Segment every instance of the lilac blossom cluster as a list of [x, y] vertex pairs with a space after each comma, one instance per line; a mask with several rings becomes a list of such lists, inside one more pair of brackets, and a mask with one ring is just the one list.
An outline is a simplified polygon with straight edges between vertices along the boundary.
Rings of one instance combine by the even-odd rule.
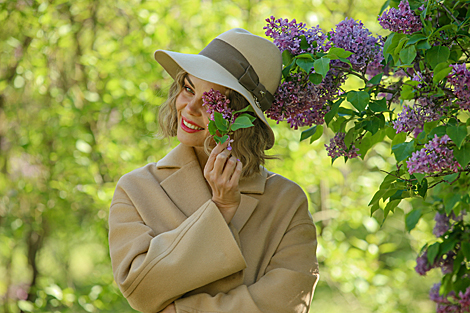
[[397, 119], [392, 122], [393, 126], [397, 133], [404, 132], [411, 132], [416, 138], [419, 133], [423, 131], [424, 123], [429, 122], [435, 121], [439, 120], [446, 111], [447, 103], [440, 106], [431, 99], [427, 97], [421, 97], [416, 100], [414, 107], [406, 105], [404, 105], [402, 112], [397, 115]]
[[424, 276], [429, 271], [434, 268], [440, 267], [441, 271], [444, 275], [452, 272], [454, 263], [454, 259], [456, 255], [456, 252], [452, 250], [443, 255], [439, 258], [435, 260], [433, 264], [429, 264], [427, 254], [427, 249], [424, 253], [417, 258], [417, 264], [415, 270], [419, 275]]
[[428, 142], [421, 150], [413, 152], [407, 163], [408, 170], [410, 174], [417, 173], [421, 173], [423, 174], [428, 173], [441, 172], [447, 170], [457, 172], [460, 166], [458, 162], [454, 159], [453, 151], [446, 146], [448, 143], [452, 142], [448, 135], [444, 135], [440, 138], [436, 134], [433, 139]]
[[207, 108], [206, 112], [210, 114], [210, 119], [214, 121], [214, 112], [218, 112], [222, 114], [223, 117], [231, 123], [232, 123], [234, 119], [233, 110], [229, 107], [230, 101], [226, 96], [222, 94], [217, 90], [212, 89], [209, 91], [203, 93], [202, 99], [203, 103], [201, 104]]
[[297, 129], [303, 126], [320, 125], [324, 123], [324, 116], [330, 110], [326, 104], [328, 100], [331, 100], [338, 95], [339, 89], [334, 81], [335, 77], [329, 73], [321, 83], [316, 85], [308, 80], [308, 76], [304, 73], [298, 73], [290, 75], [290, 80], [282, 82], [274, 96], [274, 100], [271, 108], [266, 111], [268, 117], [278, 122], [285, 121], [289, 123], [291, 128]]
[[[269, 23], [264, 27], [266, 36], [270, 37], [274, 39], [274, 43], [281, 51], [288, 50], [291, 54], [296, 55], [307, 52], [311, 53], [320, 52], [325, 52], [330, 48], [330, 44], [326, 43], [327, 36], [324, 34], [319, 26], [314, 27], [307, 29], [305, 23], [297, 23], [295, 19], [289, 22], [288, 19], [276, 19], [272, 16], [265, 20]], [[304, 36], [309, 47], [304, 51], [301, 47], [301, 36]]]
[[454, 94], [458, 99], [457, 103], [461, 109], [465, 110], [470, 111], [470, 71], [466, 67], [465, 63], [459, 64], [452, 65], [452, 71], [449, 77], [448, 81], [454, 88]]
[[[451, 103], [447, 98], [442, 102], [435, 98], [424, 96], [417, 99], [413, 107], [406, 105], [404, 105], [401, 113], [399, 113], [396, 120], [392, 122], [393, 126], [397, 133], [404, 132], [411, 132], [416, 138], [419, 133], [423, 131], [424, 123], [438, 120], [447, 112], [447, 108]], [[422, 89], [426, 87], [426, 81], [433, 79], [430, 77], [426, 77], [419, 71], [413, 74], [412, 81], [416, 81], [419, 82], [415, 89]]]
[[[453, 211], [448, 215], [444, 213], [437, 212], [434, 219], [436, 222], [435, 226], [433, 230], [433, 234], [437, 237], [439, 237], [445, 234], [455, 223], [455, 222], [459, 222], [463, 220], [463, 217], [467, 214], [466, 210], [462, 210], [460, 214], [457, 217]], [[451, 220], [453, 221], [451, 225]]]
[[369, 65], [368, 69], [371, 71], [376, 71], [382, 67], [381, 62], [384, 60], [382, 51], [383, 47], [383, 42], [381, 37], [375, 38], [372, 34], [364, 25], [361, 21], [347, 18], [336, 25], [336, 29], [332, 29], [329, 33], [330, 41], [333, 43], [334, 47], [341, 48], [354, 53], [348, 58], [354, 70], [360, 71], [364, 69]]
[[444, 296], [439, 293], [440, 288], [441, 284], [439, 283], [433, 286], [430, 291], [429, 295], [430, 299], [437, 303], [436, 313], [459, 313], [470, 312], [470, 287], [466, 288], [465, 292], [460, 291], [458, 296], [452, 291], [448, 294]]
[[339, 132], [335, 134], [335, 135], [330, 141], [329, 145], [325, 144], [326, 149], [328, 152], [328, 156], [329, 156], [334, 159], [343, 156], [350, 158], [355, 158], [359, 156], [360, 155], [356, 152], [360, 150], [354, 146], [356, 145], [352, 144], [349, 150], [346, 146], [344, 142], [345, 137], [345, 133]]
[[384, 28], [394, 32], [406, 34], [411, 34], [420, 31], [422, 28], [422, 24], [419, 18], [410, 8], [408, 1], [402, 0], [397, 8], [391, 8], [378, 17], [379, 24]]

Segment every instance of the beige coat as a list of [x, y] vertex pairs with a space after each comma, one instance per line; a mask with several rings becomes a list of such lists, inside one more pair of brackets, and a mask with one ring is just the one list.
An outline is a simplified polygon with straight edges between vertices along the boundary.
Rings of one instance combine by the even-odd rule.
[[308, 312], [313, 293], [318, 277], [316, 254], [316, 231], [307, 207], [307, 198], [299, 186], [281, 176], [264, 170], [260, 175], [240, 181], [241, 203], [234, 217], [228, 226], [216, 205], [211, 200], [211, 191], [205, 180], [193, 149], [180, 144], [160, 161], [143, 167], [123, 176], [118, 183], [110, 209], [109, 226], [109, 244], [115, 280], [133, 308], [146, 313], [156, 313], [174, 301], [178, 313], [188, 312], [195, 313], [203, 312], [254, 313]]

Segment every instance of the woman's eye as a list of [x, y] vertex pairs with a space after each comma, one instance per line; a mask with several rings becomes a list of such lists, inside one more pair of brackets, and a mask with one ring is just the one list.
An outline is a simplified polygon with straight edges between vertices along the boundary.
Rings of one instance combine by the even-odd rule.
[[186, 91], [192, 94], [194, 94], [194, 92], [191, 87], [190, 87], [187, 85], [185, 85], [184, 88]]

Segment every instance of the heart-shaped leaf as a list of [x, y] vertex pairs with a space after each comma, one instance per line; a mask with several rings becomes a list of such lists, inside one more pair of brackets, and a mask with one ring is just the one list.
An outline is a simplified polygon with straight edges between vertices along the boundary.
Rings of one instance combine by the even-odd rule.
[[454, 148], [453, 153], [458, 163], [464, 168], [467, 166], [470, 161], [470, 144], [468, 141], [467, 143], [463, 145], [460, 149], [455, 149]]

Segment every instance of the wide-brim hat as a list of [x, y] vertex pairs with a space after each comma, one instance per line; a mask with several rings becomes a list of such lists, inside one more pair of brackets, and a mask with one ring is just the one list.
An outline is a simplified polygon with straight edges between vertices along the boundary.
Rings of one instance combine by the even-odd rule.
[[244, 29], [236, 28], [225, 32], [218, 36], [212, 41], [198, 54], [187, 54], [163, 50], [157, 50], [154, 55], [157, 60], [174, 80], [181, 69], [200, 79], [223, 86], [238, 92], [250, 103], [256, 114], [267, 126], [269, 130], [269, 140], [266, 149], [270, 149], [274, 143], [274, 134], [262, 112], [270, 108], [274, 99], [273, 95], [276, 91], [280, 83], [282, 67], [282, 59], [280, 51], [272, 42], [266, 39], [252, 34]]

